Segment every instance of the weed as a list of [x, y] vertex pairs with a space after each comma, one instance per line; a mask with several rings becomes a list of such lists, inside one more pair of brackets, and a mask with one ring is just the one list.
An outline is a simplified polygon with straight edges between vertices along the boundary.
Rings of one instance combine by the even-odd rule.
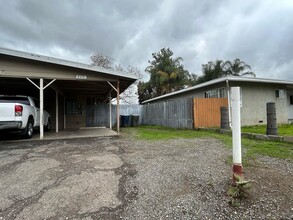
[[227, 193], [230, 198], [230, 202], [229, 203], [234, 206], [239, 206], [242, 199], [247, 198], [248, 194], [248, 190], [251, 186], [251, 181], [244, 180], [243, 177], [239, 176], [234, 174], [235, 183], [229, 187], [228, 191]]

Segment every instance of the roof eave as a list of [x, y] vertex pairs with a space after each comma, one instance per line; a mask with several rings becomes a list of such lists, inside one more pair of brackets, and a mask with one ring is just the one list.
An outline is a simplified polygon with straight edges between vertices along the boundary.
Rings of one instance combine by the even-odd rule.
[[204, 87], [219, 83], [227, 81], [249, 82], [264, 83], [282, 84], [289, 85], [293, 85], [293, 81], [278, 80], [261, 78], [250, 78], [246, 77], [230, 76], [226, 76], [224, 77], [223, 77], [208, 81], [194, 86], [174, 92], [160, 96], [144, 101], [141, 103], [144, 104], [149, 103], [154, 101], [169, 97], [183, 93], [190, 91], [191, 91]]
[[138, 77], [132, 74], [127, 73], [125, 72], [113, 70], [86, 64], [70, 61], [56, 58], [47, 56], [24, 52], [0, 47], [0, 55], [2, 54], [8, 56], [16, 57], [24, 59], [37, 61], [40, 62], [52, 64], [69, 67], [81, 69], [94, 72], [106, 74], [119, 77], [130, 79], [134, 81], [138, 79]]

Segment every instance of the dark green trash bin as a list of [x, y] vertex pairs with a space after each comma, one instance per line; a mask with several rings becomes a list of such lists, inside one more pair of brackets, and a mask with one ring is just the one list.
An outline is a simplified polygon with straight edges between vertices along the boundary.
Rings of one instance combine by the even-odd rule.
[[131, 115], [131, 126], [133, 127], [137, 127], [139, 124], [139, 115]]
[[131, 116], [129, 115], [122, 115], [120, 116], [121, 120], [120, 127], [130, 127], [131, 125]]

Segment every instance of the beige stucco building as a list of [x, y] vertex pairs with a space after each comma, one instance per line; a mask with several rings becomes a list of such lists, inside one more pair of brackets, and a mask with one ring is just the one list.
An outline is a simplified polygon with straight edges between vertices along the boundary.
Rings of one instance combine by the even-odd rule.
[[231, 87], [241, 87], [242, 98], [241, 119], [241, 125], [251, 125], [266, 124], [266, 103], [270, 102], [274, 102], [276, 105], [277, 119], [277, 123], [281, 124], [293, 122], [293, 81], [278, 80], [257, 78], [237, 77], [228, 76], [206, 82], [192, 87], [168, 94], [145, 101], [143, 104], [168, 101], [178, 99], [185, 97], [200, 98], [225, 98], [229, 99], [230, 95], [229, 93]]

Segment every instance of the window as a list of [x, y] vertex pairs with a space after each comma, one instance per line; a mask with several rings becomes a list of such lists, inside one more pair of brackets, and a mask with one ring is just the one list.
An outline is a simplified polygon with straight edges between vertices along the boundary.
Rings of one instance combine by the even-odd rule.
[[220, 88], [219, 91], [219, 96], [220, 98], [224, 98], [225, 96], [225, 89], [224, 88]]
[[285, 97], [285, 93], [284, 90], [280, 90], [282, 89], [278, 90], [275, 90], [275, 94], [276, 98], [284, 98]]
[[73, 115], [82, 114], [82, 108], [81, 104], [75, 101], [67, 100], [66, 99], [66, 104], [65, 109], [66, 115]]
[[290, 99], [290, 105], [293, 105], [293, 96], [291, 94]]
[[224, 98], [225, 96], [225, 88], [221, 88], [219, 89], [210, 90], [205, 92], [204, 93], [204, 97], [207, 98]]

